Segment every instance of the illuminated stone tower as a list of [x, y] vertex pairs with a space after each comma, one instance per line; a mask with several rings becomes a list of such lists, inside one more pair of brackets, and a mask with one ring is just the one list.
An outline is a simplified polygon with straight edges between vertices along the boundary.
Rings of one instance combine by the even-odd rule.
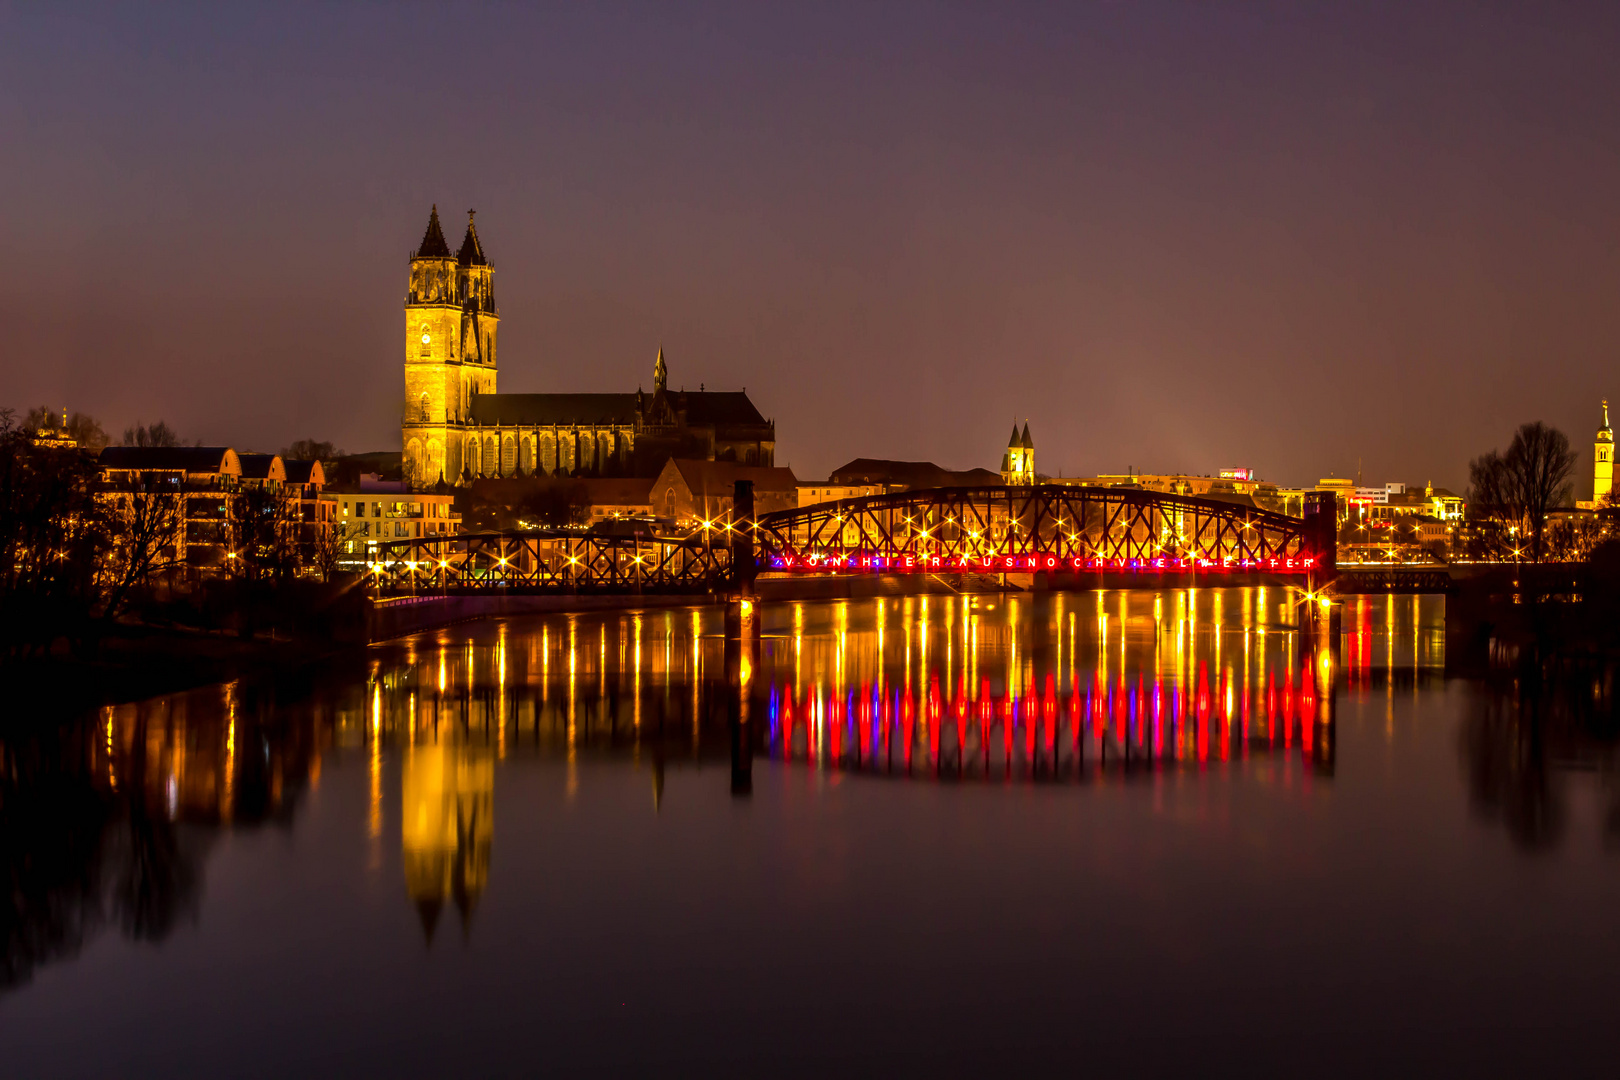
[[1594, 504], [1600, 503], [1611, 493], [1613, 486], [1613, 467], [1614, 436], [1610, 425], [1607, 410], [1607, 400], [1603, 403], [1603, 423], [1596, 435], [1594, 457], [1594, 489], [1593, 498]]
[[1027, 421], [1021, 434], [1015, 422], [1003, 462], [1001, 472], [1004, 482], [1010, 485], [1032, 485], [1036, 483], [1034, 460], [1034, 450]]
[[493, 270], [482, 250], [472, 218], [458, 254], [451, 256], [434, 206], [420, 247], [411, 255], [409, 288], [405, 301], [405, 401], [402, 419], [402, 446], [406, 479], [414, 486], [428, 487], [442, 480], [454, 482], [464, 473], [479, 475], [482, 467], [493, 472], [493, 463], [478, 461], [477, 441], [468, 437], [469, 404], [475, 395], [496, 393], [496, 345], [498, 318], [493, 289]]

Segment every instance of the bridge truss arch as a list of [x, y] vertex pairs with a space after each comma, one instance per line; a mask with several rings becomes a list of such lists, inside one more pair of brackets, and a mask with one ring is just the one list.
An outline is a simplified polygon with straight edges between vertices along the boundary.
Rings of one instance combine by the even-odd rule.
[[754, 536], [761, 572], [918, 571], [1019, 572], [1061, 570], [1103, 572], [1127, 570], [1332, 573], [1336, 519], [1331, 495], [1309, 502], [1306, 518], [1297, 518], [1239, 503], [1130, 488], [1040, 485], [926, 489], [823, 503], [761, 516]]
[[732, 588], [734, 581], [731, 548], [693, 539], [612, 536], [562, 530], [470, 533], [375, 543], [367, 551], [377, 593], [382, 596], [502, 590], [515, 593], [643, 593], [699, 594]]

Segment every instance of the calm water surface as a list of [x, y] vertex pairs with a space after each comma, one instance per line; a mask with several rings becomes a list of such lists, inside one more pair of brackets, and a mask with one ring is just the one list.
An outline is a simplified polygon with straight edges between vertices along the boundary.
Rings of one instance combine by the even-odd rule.
[[466, 625], [375, 649], [365, 664], [263, 685], [233, 684], [111, 709], [63, 732], [0, 744], [0, 831], [10, 896], [0, 903], [0, 1059], [6, 1075], [444, 1075], [562, 1073], [996, 1073], [1027, 1065], [1134, 1071], [1614, 1073], [1620, 904], [1620, 791], [1615, 787], [1611, 687], [1599, 678], [1541, 694], [1446, 680], [1442, 599], [1352, 600], [1337, 634], [1296, 628], [1288, 596], [1276, 589], [762, 605], [757, 654], [729, 655], [719, 610], [657, 610]]

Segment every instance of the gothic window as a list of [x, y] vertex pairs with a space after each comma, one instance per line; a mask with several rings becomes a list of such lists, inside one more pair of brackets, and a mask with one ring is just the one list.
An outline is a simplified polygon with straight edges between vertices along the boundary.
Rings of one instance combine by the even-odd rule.
[[549, 475], [555, 472], [557, 465], [556, 441], [551, 432], [542, 433], [540, 444], [540, 464], [545, 473]]
[[414, 485], [422, 483], [421, 475], [424, 465], [422, 454], [422, 445], [419, 439], [412, 438], [406, 448], [405, 458], [406, 478], [409, 483]]
[[676, 497], [675, 488], [672, 486], [666, 490], [665, 505], [665, 516], [671, 519], [675, 518], [675, 505]]
[[494, 435], [485, 437], [483, 451], [483, 458], [485, 469], [490, 475], [494, 475], [498, 468], [499, 460], [497, 456], [497, 446]]
[[530, 436], [525, 435], [521, 442], [521, 470], [527, 474], [534, 472], [534, 453], [533, 442]]
[[424, 323], [419, 329], [419, 355], [423, 358], [431, 358], [432, 335], [428, 325]]
[[424, 392], [420, 395], [419, 402], [419, 417], [422, 422], [427, 422], [430, 418], [430, 407], [429, 394]]
[[428, 484], [437, 483], [444, 473], [443, 448], [437, 439], [429, 439], [427, 444], [425, 476], [423, 482]]
[[476, 437], [468, 438], [466, 446], [466, 468], [471, 475], [476, 476], [481, 474], [480, 464], [479, 443]]
[[509, 435], [504, 437], [502, 448], [502, 464], [501, 469], [502, 475], [511, 476], [515, 470], [516, 460], [516, 443], [513, 436]]

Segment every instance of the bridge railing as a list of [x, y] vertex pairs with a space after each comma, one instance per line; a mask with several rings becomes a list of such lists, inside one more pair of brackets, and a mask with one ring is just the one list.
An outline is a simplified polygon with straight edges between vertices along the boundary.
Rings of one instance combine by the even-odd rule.
[[530, 592], [676, 592], [703, 593], [727, 587], [733, 579], [730, 548], [710, 546], [702, 541], [644, 537], [599, 536], [580, 532], [539, 530], [519, 532], [463, 534], [376, 543], [368, 547], [368, 563], [378, 595], [385, 596], [505, 589]]

